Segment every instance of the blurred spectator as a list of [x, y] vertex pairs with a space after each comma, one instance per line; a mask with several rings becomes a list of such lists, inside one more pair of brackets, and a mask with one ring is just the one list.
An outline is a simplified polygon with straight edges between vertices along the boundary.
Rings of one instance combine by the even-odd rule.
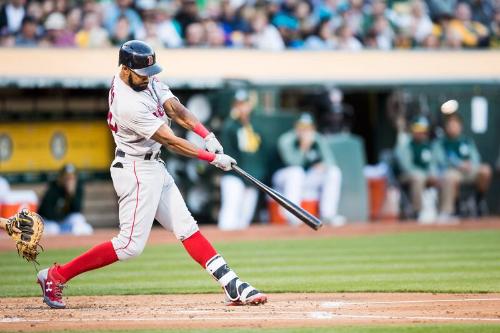
[[78, 7], [73, 7], [68, 13], [66, 16], [66, 26], [68, 30], [75, 34], [80, 30], [82, 21], [82, 9]]
[[200, 22], [200, 18], [197, 5], [195, 0], [181, 0], [181, 6], [176, 16], [175, 15], [175, 20], [180, 24], [182, 37], [185, 37], [187, 33], [187, 29], [189, 25]]
[[185, 33], [185, 46], [190, 47], [198, 47], [205, 46], [206, 39], [205, 32], [203, 25], [200, 23], [192, 23], [187, 26]]
[[144, 36], [143, 40], [155, 49], [160, 49], [163, 47], [163, 43], [160, 38], [158, 34], [158, 31], [157, 26], [155, 21], [151, 19], [147, 19], [144, 21], [144, 25], [145, 37]]
[[241, 40], [241, 35], [245, 32], [250, 31], [250, 26], [248, 21], [243, 18], [243, 8], [239, 11], [234, 2], [235, 1], [227, 0], [221, 0], [221, 13], [218, 20], [221, 24], [224, 31], [227, 37], [228, 44], [234, 46], [240, 46], [243, 44]]
[[[303, 114], [295, 124], [295, 128], [281, 135], [278, 142], [278, 151], [285, 167], [277, 171], [273, 176], [273, 183], [275, 187], [294, 203], [299, 205], [303, 199], [319, 198], [320, 214], [323, 221], [335, 225], [341, 225], [345, 223], [345, 218], [337, 214], [338, 205], [340, 196], [342, 174], [336, 164], [333, 153], [322, 135], [317, 132], [312, 117], [308, 114]], [[283, 210], [284, 214], [292, 225], [296, 225], [300, 222], [289, 212]]]
[[[132, 6], [134, 0], [117, 0], [112, 2], [107, 6], [105, 7], [104, 14], [104, 21], [105, 27], [111, 35], [115, 37], [113, 44], [116, 45], [121, 45], [122, 43], [117, 44], [116, 41], [120, 39], [117, 34], [117, 30], [120, 30], [118, 34], [121, 36], [126, 35], [132, 37], [128, 39], [142, 39], [145, 34], [143, 24], [141, 17], [138, 13]], [[122, 31], [125, 27], [125, 19], [128, 30], [126, 31]]]
[[[443, 48], [457, 49], [464, 47], [497, 47], [500, 34], [498, 28], [500, 3], [496, 0], [471, 0], [283, 0], [275, 1], [253, 0], [222, 0], [214, 1], [178, 0], [174, 1], [152, 0], [117, 0], [109, 1], [83, 0], [79, 1], [59, 0], [10, 0], [0, 7], [0, 44], [5, 47], [15, 46], [24, 15], [32, 17], [37, 27], [36, 34], [40, 46], [60, 46], [99, 47], [109, 45], [120, 45], [125, 39], [143, 39], [154, 45], [172, 48], [186, 45], [190, 47], [223, 47], [242, 48], [247, 47], [265, 50], [301, 49], [324, 50], [338, 49], [343, 50], [408, 48], [417, 47], [434, 49]], [[61, 31], [43, 31], [44, 23], [55, 13], [59, 22], [64, 18], [65, 35], [80, 33], [76, 43], [67, 41], [54, 43], [55, 35], [60, 35]], [[88, 13], [96, 13], [97, 22], [85, 22]], [[106, 28], [108, 42], [103, 42], [104, 36], [98, 27]], [[96, 21], [94, 16], [88, 21]]]
[[430, 15], [433, 20], [436, 20], [444, 15], [452, 15], [458, 3], [458, 0], [426, 0], [429, 9]]
[[126, 16], [121, 16], [116, 23], [116, 25], [111, 35], [111, 41], [112, 45], [116, 46], [120, 46], [127, 41], [133, 39], [134, 37], [132, 33], [130, 31], [130, 25], [128, 20]]
[[43, 0], [42, 5], [41, 3], [42, 10], [42, 14], [41, 19], [45, 19], [52, 13], [57, 11], [55, 5], [55, 1], [51, 0]]
[[67, 29], [66, 20], [65, 16], [58, 12], [54, 12], [48, 16], [45, 22], [44, 26], [47, 32], [46, 34], [40, 43], [45, 46], [64, 47], [70, 47], [75, 46], [75, 34], [71, 31]]
[[436, 35], [432, 34], [426, 36], [423, 41], [421, 46], [427, 49], [437, 49], [441, 47], [441, 44], [439, 39]]
[[82, 48], [98, 48], [110, 46], [109, 36], [106, 30], [101, 27], [98, 14], [94, 12], [89, 12], [85, 14], [83, 19], [83, 23], [82, 27], [75, 36], [76, 45]]
[[342, 91], [336, 88], [332, 88], [327, 92], [326, 101], [326, 110], [325, 110], [319, 114], [319, 121], [320, 131], [324, 134], [336, 134], [344, 132], [350, 133], [354, 115], [354, 111], [352, 106], [343, 102], [343, 95]]
[[341, 12], [342, 17], [344, 21], [352, 30], [355, 34], [360, 36], [362, 35], [363, 21], [364, 17], [363, 8], [363, 0], [350, 0], [350, 4], [346, 10]]
[[499, 4], [499, 9], [494, 16], [494, 19], [490, 27], [491, 33], [490, 42], [490, 46], [493, 48], [500, 48], [500, 6]]
[[[266, 154], [262, 152], [262, 136], [254, 130], [254, 121], [251, 116], [253, 104], [250, 100], [247, 92], [243, 90], [238, 90], [235, 95], [230, 117], [224, 124], [221, 134], [221, 141], [225, 143], [224, 148], [224, 152], [237, 160], [239, 166], [250, 173], [256, 178], [263, 181], [266, 176], [267, 170], [267, 165], [265, 161]], [[238, 176], [231, 174], [224, 174], [221, 179], [221, 208], [218, 221], [218, 227], [223, 230], [234, 230], [247, 228], [250, 224], [254, 214], [258, 198], [258, 192], [256, 188], [247, 184]]]
[[[402, 183], [409, 186], [413, 211], [418, 214], [419, 221], [424, 222], [432, 222], [435, 218], [434, 214], [428, 212], [423, 210], [423, 198], [424, 194], [433, 196], [437, 198], [435, 189], [438, 185], [438, 171], [436, 158], [433, 153], [429, 136], [429, 123], [427, 119], [423, 117], [418, 117], [412, 123], [410, 128], [411, 132], [411, 140], [397, 146], [395, 150], [395, 155], [401, 172], [400, 179]], [[435, 212], [435, 199], [433, 206]], [[425, 190], [431, 188], [431, 192]]]
[[44, 14], [41, 3], [35, 1], [31, 1], [27, 6], [27, 12], [26, 16], [30, 16], [33, 20], [34, 19], [37, 24], [39, 24], [43, 21], [44, 15]]
[[296, 17], [287, 14], [279, 13], [273, 18], [272, 23], [277, 29], [286, 47], [293, 48], [299, 48], [303, 47], [303, 42], [300, 35], [299, 30], [299, 22]]
[[386, 24], [392, 31], [395, 18], [393, 12], [387, 6], [385, 0], [373, 0], [370, 6], [366, 6], [362, 24], [362, 31], [365, 33], [373, 29], [377, 30], [380, 32], [387, 28]]
[[494, 0], [467, 0], [467, 2], [470, 6], [472, 14], [471, 17], [473, 21], [477, 21], [486, 26], [488, 26], [492, 20], [495, 13], [495, 9]]
[[278, 30], [274, 26], [270, 24], [266, 15], [265, 12], [258, 11], [255, 14], [251, 22], [253, 32], [250, 36], [250, 45], [258, 49], [265, 50], [271, 50], [276, 51], [285, 49], [285, 44]]
[[462, 133], [462, 119], [456, 114], [452, 114], [446, 118], [444, 126], [445, 136], [437, 141], [435, 145], [435, 150], [440, 166], [444, 169], [442, 191], [442, 219], [446, 219], [454, 214], [454, 207], [461, 184], [473, 184], [476, 190], [476, 199], [479, 215], [483, 215], [487, 213], [487, 206], [484, 198], [485, 194], [489, 187], [491, 180], [491, 169], [489, 165], [481, 163], [480, 155], [473, 140]]
[[15, 37], [12, 35], [7, 35], [1, 36], [0, 34], [0, 46], [3, 47], [14, 47], [15, 45]]
[[37, 25], [36, 21], [30, 16], [26, 16], [23, 20], [20, 33], [16, 37], [15, 42], [15, 46], [20, 47], [34, 47], [38, 46]]
[[463, 40], [462, 42], [462, 37], [459, 31], [452, 26], [453, 18], [451, 15], [443, 14], [440, 18], [439, 16], [438, 24], [434, 25], [433, 34], [435, 34], [439, 41], [440, 47], [443, 47], [451, 49], [457, 49], [462, 48]]
[[391, 49], [393, 46], [393, 42], [395, 38], [395, 33], [388, 20], [383, 16], [376, 17], [372, 27], [370, 31], [372, 31], [375, 36], [376, 46], [378, 49], [387, 50]]
[[159, 38], [165, 47], [174, 48], [181, 47], [183, 43], [182, 39], [180, 35], [180, 26], [177, 22], [172, 19], [172, 12], [174, 9], [165, 5], [159, 5], [156, 10], [156, 28]]
[[16, 34], [21, 28], [22, 21], [26, 14], [26, 10], [25, 6], [26, 4], [26, 0], [9, 0], [0, 7], [0, 35], [12, 34]]
[[45, 232], [48, 234], [71, 233], [77, 235], [87, 235], [92, 234], [93, 230], [92, 226], [88, 224], [83, 214], [81, 213], [83, 200], [83, 188], [82, 183], [78, 180], [78, 176], [75, 167], [70, 164], [66, 164], [59, 172], [58, 178], [54, 181], [50, 182], [47, 190], [42, 198], [38, 213], [45, 219]]
[[333, 50], [336, 46], [335, 37], [331, 26], [331, 22], [329, 20], [325, 20], [320, 22], [316, 29], [314, 33], [306, 39], [304, 47], [311, 50]]
[[460, 36], [463, 45], [467, 47], [487, 46], [488, 30], [484, 25], [479, 22], [473, 21], [471, 19], [471, 15], [470, 6], [466, 3], [462, 2], [458, 4], [455, 13], [455, 19], [450, 22], [450, 29], [454, 32]]
[[[88, 13], [92, 12], [101, 14], [102, 9], [101, 2], [94, 0], [82, 0], [82, 7], [83, 13]], [[102, 21], [102, 17], [100, 14], [99, 18], [100, 23]]]
[[316, 21], [312, 14], [312, 5], [309, 1], [302, 0], [297, 3], [293, 15], [297, 18], [299, 24], [298, 29], [301, 36], [308, 36], [315, 31], [316, 25]]
[[408, 28], [411, 36], [415, 43], [415, 44], [419, 45], [423, 44], [424, 40], [432, 33], [433, 28], [433, 24], [427, 12], [426, 6], [424, 0], [415, 0], [411, 2], [411, 10], [410, 14], [408, 18]]
[[220, 25], [216, 22], [213, 20], [208, 20], [204, 22], [205, 33], [206, 31], [207, 46], [211, 48], [219, 48], [224, 47], [225, 43], [225, 38], [224, 31]]
[[362, 45], [360, 41], [355, 37], [353, 32], [349, 26], [345, 25], [342, 25], [338, 30], [337, 48], [340, 50], [355, 51], [361, 50], [363, 46]]

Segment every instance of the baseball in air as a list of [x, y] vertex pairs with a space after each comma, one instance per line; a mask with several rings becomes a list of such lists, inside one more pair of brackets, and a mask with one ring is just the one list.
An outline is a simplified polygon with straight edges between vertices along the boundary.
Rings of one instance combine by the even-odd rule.
[[451, 114], [457, 111], [459, 105], [457, 101], [453, 99], [447, 101], [441, 105], [441, 109], [442, 113], [447, 114]]

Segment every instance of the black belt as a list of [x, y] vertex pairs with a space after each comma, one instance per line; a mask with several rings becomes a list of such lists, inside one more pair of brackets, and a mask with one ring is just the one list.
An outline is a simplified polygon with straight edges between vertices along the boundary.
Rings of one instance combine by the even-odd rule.
[[[157, 153], [149, 152], [144, 155], [135, 156], [133, 155], [128, 155], [128, 156], [134, 157], [137, 158], [142, 158], [142, 156], [144, 160], [156, 160], [160, 158], [161, 152], [159, 151], [155, 152]], [[115, 156], [120, 157], [126, 157], [127, 155], [127, 154], [124, 152], [118, 149], [117, 148]]]

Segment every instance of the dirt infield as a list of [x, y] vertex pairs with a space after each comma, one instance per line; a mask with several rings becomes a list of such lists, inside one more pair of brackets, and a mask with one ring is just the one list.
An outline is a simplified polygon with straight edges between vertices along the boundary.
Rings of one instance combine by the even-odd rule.
[[[479, 220], [469, 220], [463, 221], [459, 224], [449, 225], [420, 225], [414, 222], [396, 223], [357, 223], [335, 228], [326, 225], [317, 232], [304, 225], [297, 227], [270, 225], [255, 225], [248, 229], [241, 231], [220, 231], [214, 226], [200, 226], [201, 230], [208, 239], [215, 242], [263, 240], [286, 239], [321, 238], [330, 237], [349, 237], [361, 235], [370, 235], [418, 231], [434, 231], [469, 230], [500, 229], [500, 218], [487, 218]], [[59, 249], [79, 247], [90, 247], [110, 239], [118, 233], [118, 227], [114, 229], [98, 229], [92, 236], [79, 236], [63, 235], [44, 237], [41, 242], [47, 249]], [[148, 244], [165, 244], [178, 242], [172, 234], [160, 227], [154, 227], [151, 232]], [[8, 238], [6, 233], [0, 231], [0, 252], [16, 250], [11, 242], [2, 240]]]
[[251, 328], [333, 326], [343, 325], [441, 323], [493, 323], [500, 324], [500, 294], [469, 294], [375, 293], [355, 293], [351, 294], [271, 294], [269, 304], [257, 307], [229, 307], [221, 302], [221, 295], [180, 295], [67, 297], [68, 308], [63, 310], [51, 310], [42, 303], [40, 298], [0, 298], [0, 307], [3, 313], [0, 317], [0, 330], [23, 331], [52, 331], [68, 329], [113, 329], [156, 328], [160, 329], [173, 328], [207, 328], [246, 327]]
[[[65, 298], [69, 308], [62, 310], [52, 310], [43, 304], [40, 297], [20, 298], [0, 298], [0, 331], [52, 331], [78, 329], [140, 329], [149, 328], [166, 329], [246, 327], [250, 328], [299, 327], [351, 325], [442, 323], [483, 323], [500, 324], [500, 293], [480, 294], [381, 293], [299, 293], [295, 294], [271, 294], [269, 303], [259, 307], [227, 307], [222, 301], [222, 295], [150, 295], [128, 296], [75, 296]], [[336, 228], [326, 227], [317, 232], [312, 231], [306, 227], [295, 228], [270, 226], [256, 226], [242, 232], [222, 232], [213, 227], [202, 227], [203, 231], [208, 238], [220, 242], [227, 241], [277, 239], [295, 239], [338, 236], [349, 237], [360, 235], [384, 234], [411, 231], [500, 229], [500, 219], [488, 219], [480, 221], [468, 221], [458, 225], [436, 226], [422, 226], [414, 223], [394, 224], [362, 224]], [[98, 230], [95, 235], [86, 237], [60, 236], [45, 238], [49, 248], [89, 247], [101, 241], [109, 240], [118, 230]], [[149, 241], [150, 245], [178, 242], [162, 228], [154, 228]], [[12, 251], [12, 244], [0, 241], [0, 251]]]

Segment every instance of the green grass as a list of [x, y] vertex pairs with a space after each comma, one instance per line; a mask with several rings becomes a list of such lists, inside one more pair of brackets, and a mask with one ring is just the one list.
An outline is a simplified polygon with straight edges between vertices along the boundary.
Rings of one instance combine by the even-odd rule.
[[327, 332], [342, 333], [427, 333], [431, 332], [436, 333], [467, 333], [471, 332], [478, 333], [489, 333], [500, 332], [500, 325], [472, 325], [467, 324], [463, 325], [429, 325], [407, 326], [367, 326], [345, 327], [326, 327], [304, 328], [260, 329], [238, 329], [234, 328], [216, 329], [204, 329], [168, 330], [113, 330], [85, 331], [71, 331], [71, 333], [105, 333], [123, 333], [127, 332], [142, 333], [157, 333], [164, 332], [171, 333], [175, 332], [190, 333], [255, 333], [256, 331], [266, 333], [327, 333]]
[[[377, 236], [304, 240], [285, 240], [219, 243], [215, 245], [240, 276], [266, 292], [359, 292], [363, 291], [386, 292], [500, 292], [500, 231], [495, 230], [460, 232], [422, 232]], [[65, 295], [145, 294], [182, 293], [217, 293], [221, 291], [207, 273], [189, 258], [180, 244], [157, 246], [149, 246], [139, 258], [85, 274], [71, 281], [69, 289], [65, 290]], [[22, 262], [15, 252], [0, 253], [0, 269], [2, 280], [0, 284], [0, 297], [13, 296], [38, 296], [40, 292], [35, 282], [35, 274], [32, 266]], [[39, 257], [43, 268], [54, 262], [65, 262], [80, 253], [83, 249], [50, 250], [50, 243], [45, 243], [47, 250]]]

